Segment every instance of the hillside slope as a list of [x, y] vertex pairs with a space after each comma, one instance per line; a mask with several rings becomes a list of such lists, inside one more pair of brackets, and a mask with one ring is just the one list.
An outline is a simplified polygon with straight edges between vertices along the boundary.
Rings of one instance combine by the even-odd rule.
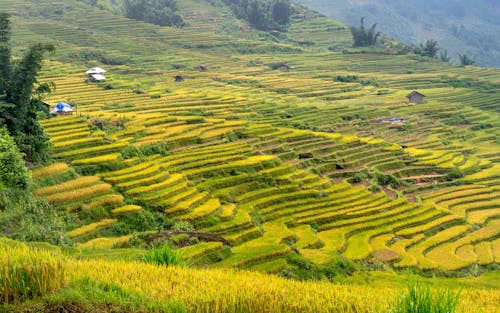
[[360, 17], [365, 16], [369, 23], [378, 23], [380, 29], [383, 33], [404, 43], [421, 43], [428, 39], [434, 39], [439, 41], [441, 47], [448, 50], [450, 56], [457, 62], [459, 53], [477, 57], [478, 65], [488, 67], [500, 67], [500, 39], [499, 35], [500, 29], [499, 19], [500, 15], [500, 6], [498, 1], [474, 1], [476, 2], [454, 0], [438, 1], [392, 1], [322, 0], [299, 0], [299, 2], [329, 16], [340, 20], [351, 25], [358, 25]]
[[[53, 143], [52, 155], [58, 164], [34, 170], [36, 193], [73, 221], [67, 226], [68, 236], [82, 247], [144, 247], [136, 241], [160, 230], [195, 230], [224, 237], [222, 242], [204, 242], [200, 238], [176, 237], [170, 240], [194, 265], [243, 268], [301, 278], [303, 266], [329, 267], [349, 259], [367, 267], [382, 263], [394, 269], [415, 268], [437, 272], [486, 270], [500, 259], [499, 223], [499, 99], [500, 74], [499, 70], [456, 66], [412, 55], [393, 55], [387, 50], [348, 49], [351, 38], [346, 26], [316, 14], [297, 13], [284, 42], [239, 30], [220, 34], [216, 30], [200, 32], [196, 25], [182, 29], [156, 26], [124, 18], [77, 1], [26, 1], [0, 0], [0, 10], [12, 11], [16, 51], [41, 40], [55, 44], [58, 50], [45, 65], [42, 81], [54, 81], [58, 89], [45, 100], [52, 104], [62, 101], [71, 102], [79, 112], [72, 116], [41, 120]], [[98, 84], [86, 82], [84, 74], [89, 66], [106, 67], [108, 81]], [[406, 95], [416, 88], [427, 96], [426, 104], [407, 104]], [[206, 71], [196, 69], [201, 64], [208, 66]], [[336, 52], [324, 49], [336, 45]]]

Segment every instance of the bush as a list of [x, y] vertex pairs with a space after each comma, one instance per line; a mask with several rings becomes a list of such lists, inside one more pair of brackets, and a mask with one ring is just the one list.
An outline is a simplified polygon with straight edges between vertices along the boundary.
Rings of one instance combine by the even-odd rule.
[[22, 154], [17, 147], [13, 139], [5, 128], [0, 128], [0, 188], [14, 188], [25, 189], [28, 185], [29, 179], [28, 170], [25, 165]]
[[357, 82], [359, 79], [359, 77], [355, 75], [339, 75], [334, 78], [334, 81], [343, 82]]
[[184, 261], [181, 255], [178, 251], [173, 250], [166, 245], [161, 246], [163, 247], [158, 248], [154, 248], [144, 255], [143, 260], [148, 263], [152, 263], [161, 266], [165, 266], [184, 265]]
[[237, 17], [246, 21], [253, 27], [258, 30], [267, 31], [275, 30], [278, 31], [286, 31], [290, 23], [293, 10], [289, 0], [269, 0], [265, 1], [261, 0], [221, 0], [230, 7], [233, 12]]
[[62, 257], [47, 251], [33, 251], [24, 245], [20, 245], [13, 247], [9, 247], [5, 246], [5, 242], [0, 241], [0, 273], [0, 303], [15, 303], [39, 296], [43, 296], [64, 286], [66, 278], [66, 269], [64, 261]]
[[129, 18], [146, 22], [162, 26], [185, 27], [186, 24], [180, 15], [176, 13], [178, 9], [176, 0], [125, 0], [124, 2], [125, 16]]
[[455, 293], [450, 290], [437, 290], [433, 292], [428, 286], [423, 286], [419, 284], [409, 285], [407, 291], [400, 296], [390, 312], [395, 313], [455, 313], [457, 308], [460, 292]]
[[65, 224], [71, 222], [71, 215], [61, 216], [44, 200], [32, 197], [30, 192], [10, 189], [2, 189], [0, 192], [0, 234], [13, 239], [23, 241], [40, 241], [49, 242], [53, 244], [66, 244], [70, 241], [66, 237]]

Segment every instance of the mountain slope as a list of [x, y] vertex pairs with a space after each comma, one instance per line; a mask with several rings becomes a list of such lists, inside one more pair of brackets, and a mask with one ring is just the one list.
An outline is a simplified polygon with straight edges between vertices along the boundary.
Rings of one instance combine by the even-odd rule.
[[[35, 170], [37, 193], [61, 213], [76, 217], [67, 226], [68, 236], [81, 247], [141, 247], [133, 233], [145, 237], [158, 230], [195, 230], [223, 237], [224, 242], [204, 242], [199, 238], [178, 236], [169, 240], [195, 265], [244, 268], [301, 278], [326, 277], [329, 267], [352, 259], [362, 264], [384, 262], [397, 269], [412, 267], [439, 272], [461, 270], [498, 263], [499, 111], [499, 70], [456, 66], [412, 55], [392, 55], [388, 52], [348, 48], [349, 32], [344, 25], [316, 14], [296, 13], [288, 35], [296, 40], [277, 41], [276, 34], [247, 33], [240, 29], [224, 34], [208, 31], [200, 32], [196, 25], [182, 29], [160, 27], [124, 18], [76, 1], [24, 1], [0, 0], [0, 9], [13, 12], [15, 48], [22, 50], [27, 44], [43, 40], [56, 44], [57, 51], [46, 64], [42, 80], [56, 82], [57, 90], [46, 99], [49, 103], [72, 102], [78, 110], [76, 116], [42, 120], [53, 144], [52, 156], [60, 165]], [[99, 84], [86, 83], [84, 74], [89, 66], [106, 67], [107, 82]], [[423, 105], [407, 104], [406, 95], [417, 88], [428, 97]], [[339, 45], [335, 53], [324, 48]], [[204, 63], [209, 70], [196, 69]], [[174, 76], [183, 76], [184, 81], [176, 81]], [[315, 267], [320, 274], [306, 270]]]
[[351, 25], [358, 25], [360, 17], [365, 16], [369, 23], [378, 23], [380, 29], [383, 33], [404, 43], [421, 43], [428, 39], [434, 39], [439, 41], [441, 47], [448, 50], [449, 54], [456, 62], [458, 53], [476, 57], [480, 66], [500, 67], [500, 18], [500, 4], [496, 1], [474, 1], [476, 2], [454, 0], [438, 1], [390, 1], [386, 0], [372, 1], [344, 0], [300, 0], [299, 2], [311, 7], [331, 17], [336, 18]]

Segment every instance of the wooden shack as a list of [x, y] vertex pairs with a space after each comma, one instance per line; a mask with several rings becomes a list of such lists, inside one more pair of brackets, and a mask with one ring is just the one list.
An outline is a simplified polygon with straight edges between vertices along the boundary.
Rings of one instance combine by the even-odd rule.
[[408, 100], [409, 98], [409, 103], [421, 104], [425, 103], [425, 95], [417, 91], [414, 91], [407, 95]]
[[177, 75], [176, 77], [175, 75], [175, 82], [183, 82], [185, 78], [183, 78], [185, 77], [181, 75]]

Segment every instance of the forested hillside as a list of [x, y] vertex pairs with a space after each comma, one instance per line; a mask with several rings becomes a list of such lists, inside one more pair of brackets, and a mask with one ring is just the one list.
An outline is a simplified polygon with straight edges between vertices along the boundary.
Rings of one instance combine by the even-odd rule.
[[452, 0], [437, 1], [427, 0], [400, 0], [396, 1], [388, 0], [369, 1], [347, 0], [298, 0], [302, 3], [324, 14], [352, 25], [357, 25], [361, 17], [365, 16], [369, 23], [378, 23], [380, 30], [385, 34], [407, 44], [417, 44], [430, 39], [438, 40], [442, 48], [447, 49], [454, 61], [458, 63], [458, 54], [465, 54], [476, 57], [479, 66], [500, 67], [500, 3], [494, 0], [474, 1]]

